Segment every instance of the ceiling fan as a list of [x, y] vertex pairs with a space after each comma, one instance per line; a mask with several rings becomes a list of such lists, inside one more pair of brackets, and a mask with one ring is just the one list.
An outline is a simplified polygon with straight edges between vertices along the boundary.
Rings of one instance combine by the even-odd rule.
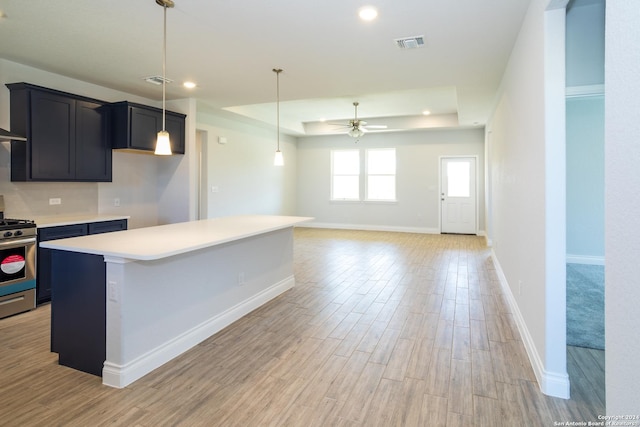
[[385, 125], [367, 125], [367, 122], [362, 120], [358, 119], [357, 113], [357, 109], [360, 103], [356, 101], [353, 104], [355, 111], [354, 119], [349, 120], [348, 124], [335, 124], [341, 126], [345, 126], [349, 128], [347, 134], [352, 137], [357, 139], [364, 135], [365, 132], [372, 129], [385, 129], [388, 127]]

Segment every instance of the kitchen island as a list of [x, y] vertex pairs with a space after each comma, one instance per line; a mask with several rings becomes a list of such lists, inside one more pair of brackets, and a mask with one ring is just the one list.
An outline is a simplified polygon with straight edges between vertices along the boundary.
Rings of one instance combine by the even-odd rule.
[[284, 216], [235, 216], [137, 229], [44, 242], [41, 246], [53, 250], [52, 347], [59, 355], [60, 364], [102, 376], [104, 385], [124, 387], [177, 356], [278, 295], [294, 286], [293, 265], [293, 227], [313, 218]]

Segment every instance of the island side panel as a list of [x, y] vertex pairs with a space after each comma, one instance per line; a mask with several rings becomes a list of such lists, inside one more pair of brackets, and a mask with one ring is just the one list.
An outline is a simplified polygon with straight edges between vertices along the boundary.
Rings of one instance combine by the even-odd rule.
[[103, 256], [56, 250], [52, 250], [52, 258], [51, 346], [52, 350], [59, 354], [59, 364], [100, 376], [106, 355], [106, 315], [105, 288], [106, 270]]
[[109, 289], [107, 303], [107, 355], [103, 373], [104, 384], [116, 387], [124, 387], [202, 341], [251, 311], [294, 286], [293, 267], [293, 228], [291, 227], [154, 261], [137, 261], [107, 258], [107, 285]]

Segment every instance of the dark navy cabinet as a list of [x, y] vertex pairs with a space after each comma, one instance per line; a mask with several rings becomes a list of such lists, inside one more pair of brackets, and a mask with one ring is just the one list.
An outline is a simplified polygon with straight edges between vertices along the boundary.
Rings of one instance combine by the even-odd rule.
[[7, 84], [11, 94], [10, 116], [11, 128], [27, 137], [27, 141], [11, 141], [11, 181], [72, 181], [103, 182], [112, 180], [112, 156], [109, 136], [110, 110], [103, 102], [26, 83]]
[[118, 220], [104, 221], [38, 228], [38, 242], [36, 270], [36, 300], [38, 305], [51, 300], [52, 295], [51, 286], [52, 280], [51, 276], [52, 272], [52, 250], [39, 247], [39, 243], [52, 240], [118, 231], [127, 229], [127, 219]]
[[[154, 152], [157, 134], [162, 128], [162, 109], [124, 101], [111, 104], [111, 132], [114, 149], [127, 149]], [[186, 115], [167, 110], [165, 128], [170, 135], [171, 146], [173, 154], [185, 154], [185, 121]]]
[[104, 361], [106, 357], [106, 266], [103, 256], [57, 250], [52, 250], [53, 269], [52, 274], [54, 294], [51, 313], [51, 351], [58, 354], [59, 364], [96, 375], [101, 376]]

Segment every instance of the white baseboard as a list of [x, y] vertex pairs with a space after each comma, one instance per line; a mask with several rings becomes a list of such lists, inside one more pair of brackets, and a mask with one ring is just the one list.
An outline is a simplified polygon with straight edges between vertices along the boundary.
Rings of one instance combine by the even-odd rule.
[[103, 384], [118, 388], [123, 388], [203, 341], [237, 320], [289, 289], [293, 288], [295, 284], [295, 276], [290, 276], [259, 293], [200, 324], [158, 347], [124, 365], [118, 365], [105, 361], [103, 368]]
[[302, 227], [316, 228], [333, 229], [358, 230], [369, 231], [380, 231], [401, 232], [427, 234], [440, 234], [440, 229], [423, 227], [411, 227], [393, 226], [379, 225], [359, 224], [325, 223], [315, 222], [311, 221], [300, 225]]
[[518, 305], [493, 249], [491, 255], [502, 289], [506, 296], [511, 309], [514, 315], [515, 321], [523, 340], [524, 345], [535, 375], [542, 393], [551, 396], [566, 399], [570, 399], [570, 383], [568, 373], [547, 372], [537, 351], [532, 337], [527, 327]]
[[[314, 228], [333, 229], [360, 230], [367, 231], [379, 231], [402, 232], [424, 234], [441, 234], [440, 228], [416, 227], [393, 226], [381, 225], [357, 224], [335, 223], [307, 222], [299, 226], [302, 227]], [[486, 234], [484, 230], [479, 230], [476, 235], [481, 236], [485, 236]]]
[[578, 264], [601, 265], [605, 265], [605, 256], [594, 256], [582, 255], [566, 254], [566, 262], [569, 263]]

